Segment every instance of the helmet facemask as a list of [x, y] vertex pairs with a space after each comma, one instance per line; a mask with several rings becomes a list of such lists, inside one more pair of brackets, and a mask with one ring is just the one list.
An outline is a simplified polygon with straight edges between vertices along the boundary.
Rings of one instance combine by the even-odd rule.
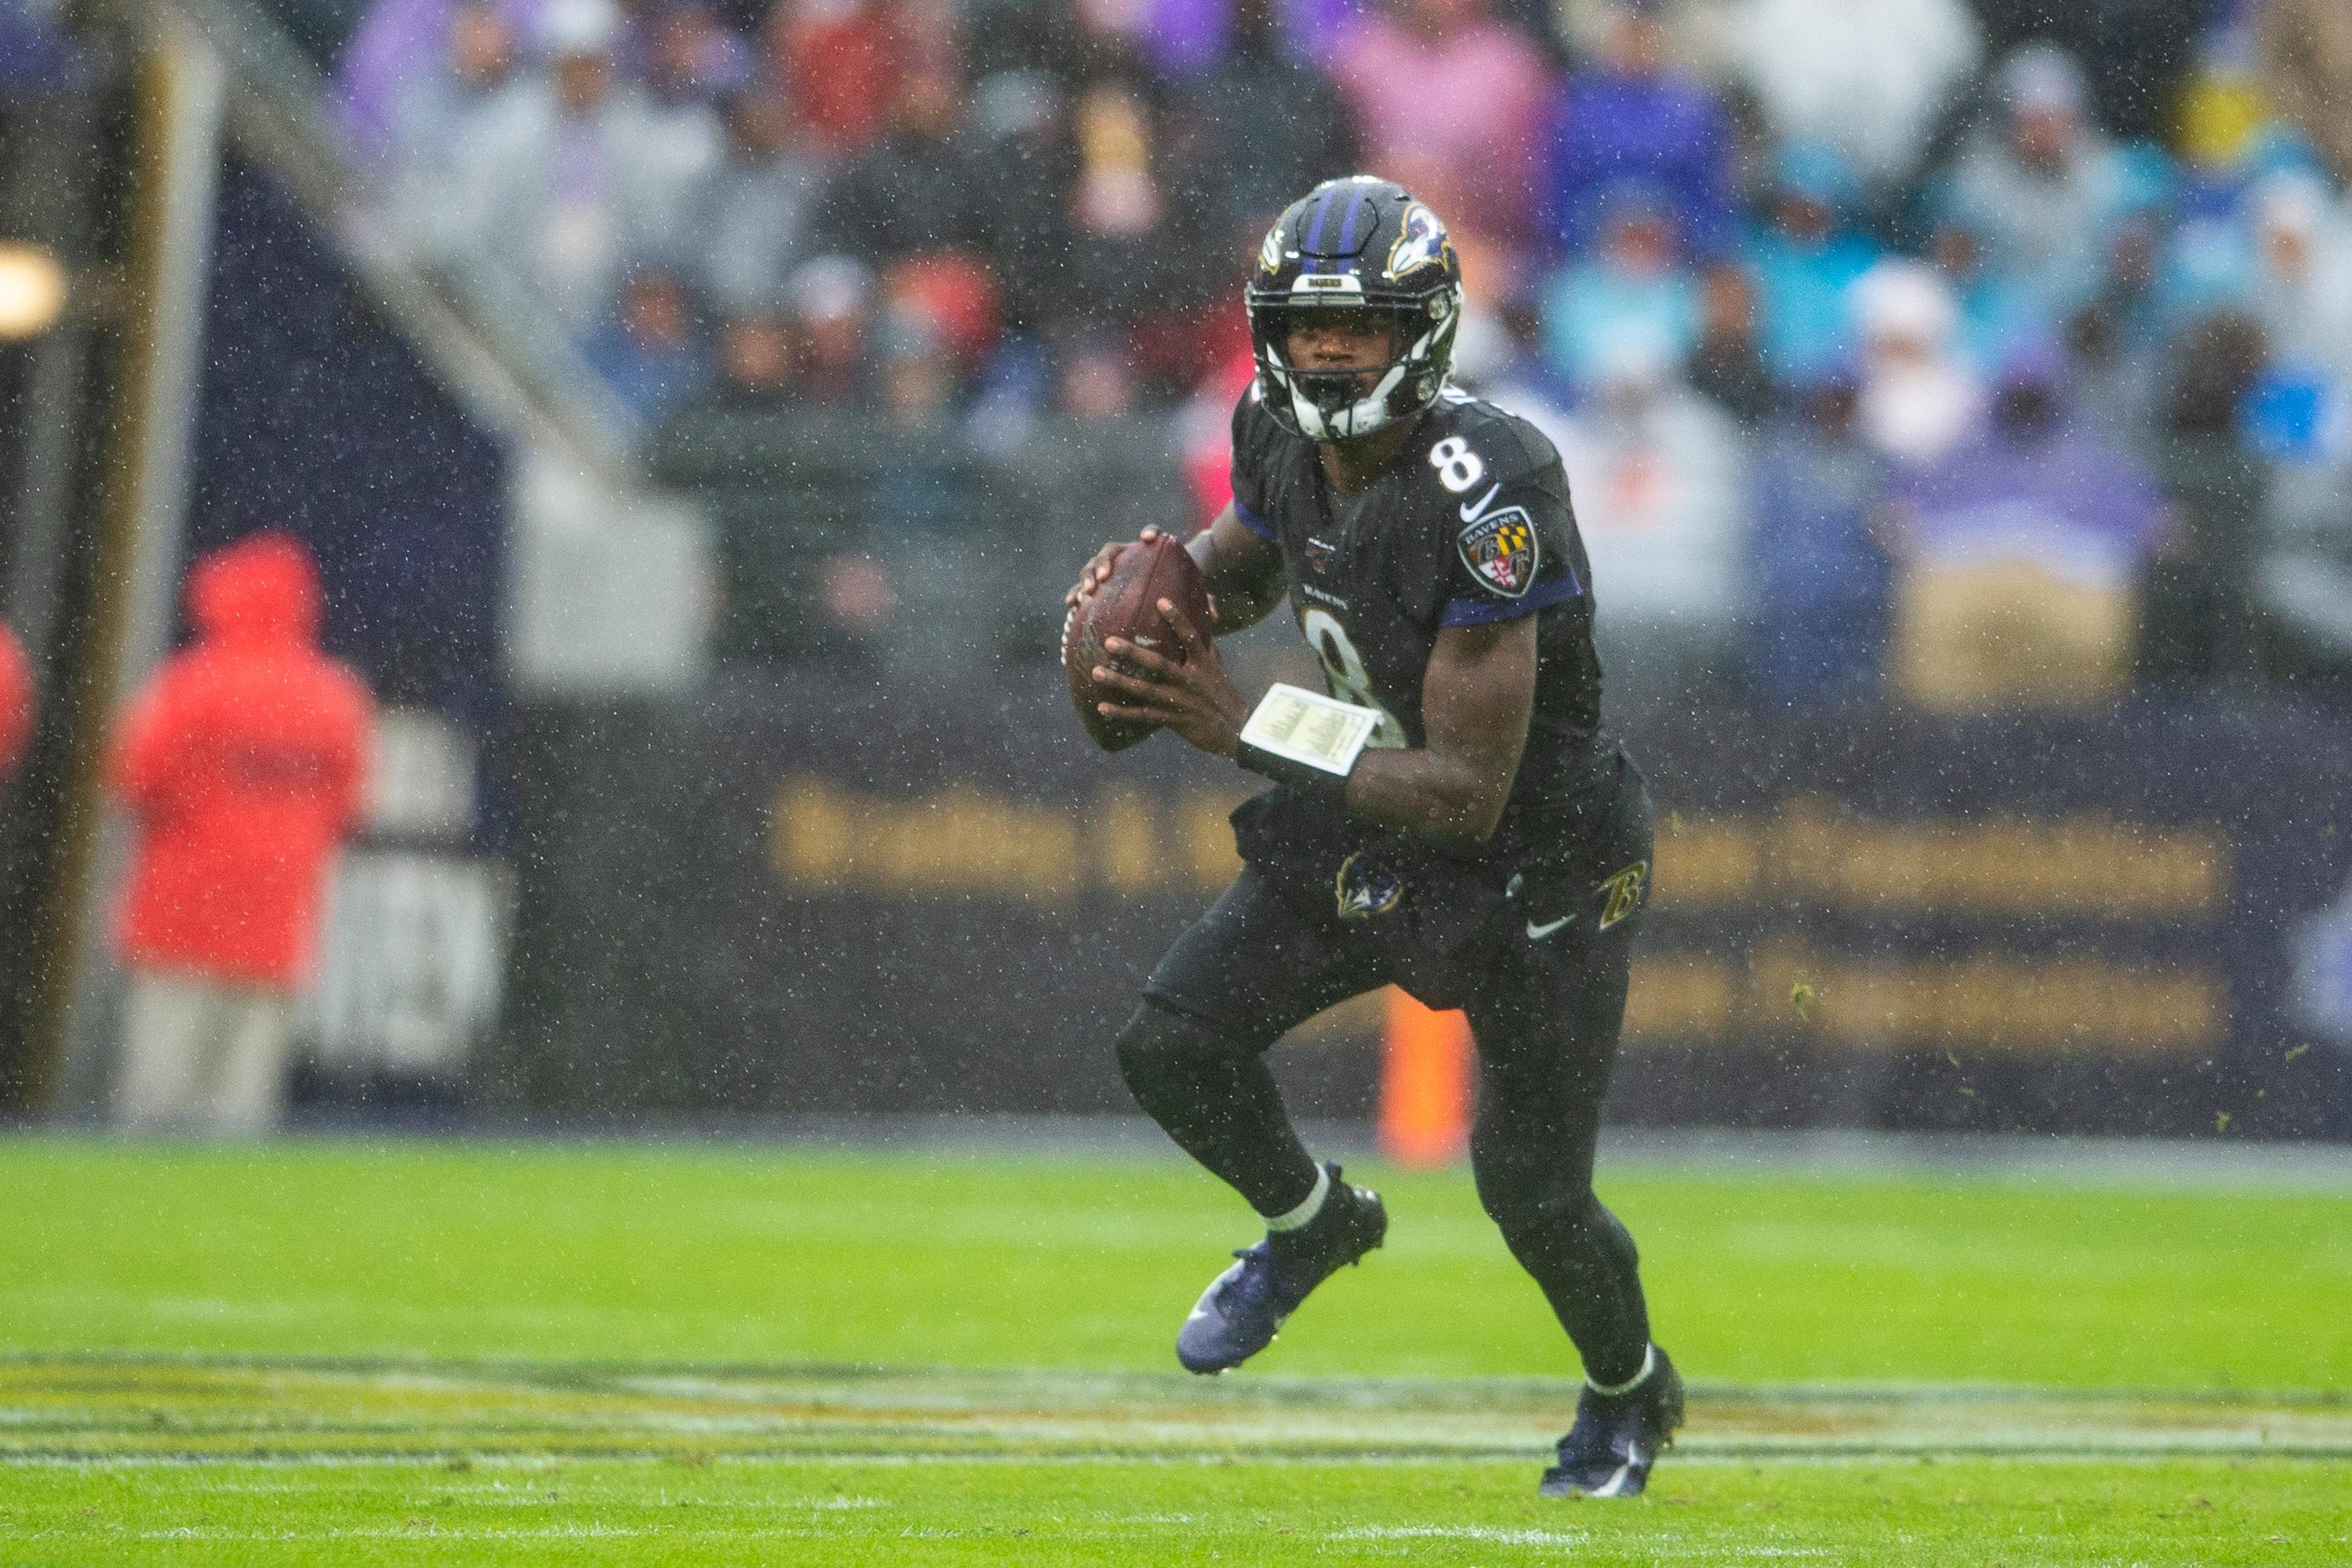
[[[1342, 304], [1327, 297], [1293, 302], [1252, 295], [1249, 303], [1260, 400], [1280, 426], [1317, 441], [1343, 441], [1370, 436], [1428, 407], [1448, 379], [1460, 310], [1459, 289], [1448, 288], [1428, 295]], [[1382, 364], [1342, 369], [1306, 369], [1292, 363], [1291, 337], [1311, 314], [1343, 311], [1378, 313], [1389, 322], [1391, 352]]]

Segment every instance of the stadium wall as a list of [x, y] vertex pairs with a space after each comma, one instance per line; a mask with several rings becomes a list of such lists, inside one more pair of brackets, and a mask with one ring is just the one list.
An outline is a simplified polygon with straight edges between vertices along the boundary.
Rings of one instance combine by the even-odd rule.
[[[1628, 714], [1622, 727], [1659, 801], [1657, 900], [1643, 939], [1612, 1114], [1638, 1122], [2352, 1137], [2352, 846], [2330, 820], [2352, 783], [2352, 726], [2291, 706], [2148, 703], [2105, 714], [1942, 721], [1883, 707], [1785, 715], [1680, 710]], [[1051, 672], [940, 698], [867, 675], [732, 668], [688, 707], [608, 715], [589, 744], [568, 724], [560, 796], [526, 804], [526, 880], [513, 1011], [490, 1089], [507, 1108], [572, 1114], [635, 1109], [762, 1113], [1128, 1110], [1105, 1046], [1155, 956], [1235, 868], [1224, 814], [1248, 789], [1239, 773], [1162, 741], [1107, 759], [1083, 742]], [[1278, 1054], [1278, 1072], [1308, 1114], [1369, 1117], [1377, 1078], [1377, 1004], [1337, 1009]]]

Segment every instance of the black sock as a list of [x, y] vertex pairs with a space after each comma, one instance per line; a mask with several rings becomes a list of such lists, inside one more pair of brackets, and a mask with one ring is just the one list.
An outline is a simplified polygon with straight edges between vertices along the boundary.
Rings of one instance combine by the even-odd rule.
[[1536, 1280], [1581, 1356], [1589, 1380], [1611, 1387], [1634, 1378], [1641, 1371], [1651, 1342], [1646, 1306], [1638, 1275], [1638, 1252], [1629, 1232], [1596, 1198], [1579, 1212], [1505, 1235], [1514, 1255]]

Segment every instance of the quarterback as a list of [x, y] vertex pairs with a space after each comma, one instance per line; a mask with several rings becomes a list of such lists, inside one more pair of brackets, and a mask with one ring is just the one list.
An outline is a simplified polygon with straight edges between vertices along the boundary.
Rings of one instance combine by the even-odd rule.
[[[1363, 175], [1323, 184], [1287, 209], [1265, 238], [1244, 294], [1258, 374], [1232, 420], [1234, 501], [1188, 548], [1210, 591], [1214, 625], [1194, 626], [1160, 600], [1183, 658], [1114, 638], [1095, 674], [1106, 718], [1150, 721], [1271, 782], [1234, 814], [1243, 872], [1160, 962], [1116, 1047], [1126, 1083], [1172, 1139], [1254, 1206], [1267, 1232], [1208, 1287], [1178, 1334], [1177, 1357], [1196, 1373], [1231, 1369], [1265, 1347], [1318, 1282], [1382, 1243], [1388, 1219], [1381, 1199], [1308, 1154], [1291, 1122], [1263, 1056], [1285, 1032], [1339, 1000], [1392, 982], [1432, 1006], [1466, 1010], [1480, 1058], [1472, 1157], [1480, 1200], [1573, 1341], [1587, 1374], [1574, 1422], [1540, 1484], [1545, 1495], [1634, 1496], [1682, 1417], [1682, 1384], [1652, 1336], [1633, 1238], [1591, 1190], [1594, 1144], [1628, 993], [1629, 951], [1648, 897], [1652, 834], [1647, 791], [1630, 759], [1601, 735], [1591, 577], [1557, 451], [1532, 426], [1448, 383], [1461, 303], [1460, 268], [1441, 219], [1395, 183]], [[1358, 746], [1303, 752], [1261, 724], [1285, 687], [1253, 710], [1221, 663], [1213, 637], [1257, 622], [1286, 597], [1325, 675], [1328, 711], [1360, 736]], [[1073, 605], [1108, 580], [1124, 544], [1097, 552], [1068, 595]]]

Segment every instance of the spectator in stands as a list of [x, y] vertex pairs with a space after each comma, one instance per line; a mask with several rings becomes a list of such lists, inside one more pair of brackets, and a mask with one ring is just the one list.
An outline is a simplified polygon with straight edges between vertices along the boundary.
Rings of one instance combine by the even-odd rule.
[[2254, 678], [2259, 659], [2252, 583], [2270, 479], [2242, 436], [2240, 414], [2262, 373], [2266, 349], [2260, 326], [2241, 314], [2204, 320], [2185, 333], [2174, 352], [2164, 402], [2161, 438], [2151, 443], [2158, 480], [2175, 521], [2170, 548], [2151, 567], [2144, 595], [2138, 667], [2143, 677], [2172, 685], [2210, 679], [2242, 684]]
[[2352, 119], [2347, 116], [2346, 106], [2352, 103], [2352, 12], [2336, 0], [2266, 0], [2252, 10], [2259, 43], [2259, 71], [2263, 96], [2280, 117], [2295, 127], [2325, 153], [2337, 179], [2352, 179]]
[[466, 137], [467, 126], [513, 78], [517, 54], [514, 29], [500, 7], [491, 0], [458, 0], [449, 7], [441, 49], [390, 84], [381, 126], [374, 127], [362, 151], [386, 153], [396, 172], [426, 172], [436, 183], [446, 180], [452, 157]]
[[1994, 55], [2032, 40], [2057, 48], [2088, 64], [2088, 102], [2098, 121], [2118, 136], [2148, 141], [2175, 132], [2184, 68], [2214, 25], [2269, 4], [2268, 0], [1972, 0]]
[[1848, 291], [1879, 258], [1878, 248], [1845, 224], [1845, 207], [1855, 193], [1843, 155], [1823, 143], [1797, 142], [1781, 150], [1764, 225], [1747, 239], [1743, 257], [1757, 283], [1761, 345], [1766, 369], [1780, 384], [1792, 386], [1815, 381], [1849, 358], [1855, 342]]
[[689, 236], [701, 193], [691, 174], [702, 155], [654, 116], [642, 94], [617, 77], [614, 53], [620, 20], [608, 0], [550, 0], [537, 40], [546, 68], [518, 81], [472, 129], [459, 154], [451, 202], [461, 256], [478, 265], [511, 272], [573, 333], [586, 333], [607, 312], [630, 266], [660, 256]]
[[1699, 334], [1685, 363], [1685, 374], [1691, 386], [1748, 432], [1759, 428], [1780, 406], [1779, 392], [1766, 368], [1759, 339], [1756, 293], [1752, 280], [1743, 269], [1728, 265], [1712, 268], [1699, 282]]
[[1594, 392], [1555, 433], [1575, 500], [1579, 526], [1607, 605], [1597, 634], [1613, 695], [1652, 699], [1683, 696], [1721, 682], [1737, 665], [1749, 604], [1744, 569], [1744, 448], [1732, 421], [1675, 379], [1674, 366], [1648, 335], [1635, 333], [1605, 349], [1594, 369]]
[[1807, 142], [1836, 152], [1870, 201], [1882, 201], [1900, 188], [1919, 166], [1937, 121], [1980, 61], [1984, 47], [1976, 20], [1961, 0], [1741, 0], [1732, 24], [1732, 53], [1737, 76], [1756, 96], [1774, 136], [1784, 144]]
[[[1139, 55], [1153, 75], [1189, 93], [1194, 83], [1245, 47], [1242, 37], [1252, 25], [1242, 13], [1257, 0], [1140, 0]], [[1356, 0], [1278, 0], [1265, 9], [1272, 27], [1265, 41], [1286, 57], [1299, 61], [1328, 62], [1362, 7]], [[1501, 0], [1497, 12], [1510, 26], [1538, 38], [1549, 26], [1546, 0]], [[1123, 5], [1101, 5], [1097, 0], [1080, 10], [1120, 11]], [[1297, 188], [1302, 189], [1328, 175], [1318, 174]]]
[[727, 409], [772, 409], [787, 405], [806, 390], [803, 370], [804, 351], [792, 323], [779, 315], [750, 314], [730, 320], [720, 331], [715, 379], [703, 400]]
[[979, 260], [967, 253], [946, 253], [898, 262], [881, 278], [880, 289], [885, 314], [904, 314], [920, 324], [945, 360], [958, 401], [982, 376], [1001, 342], [1003, 305], [992, 276]]
[[1233, 254], [1210, 243], [1193, 244], [1179, 237], [1204, 234], [1203, 220], [1181, 200], [1168, 177], [1150, 107], [1140, 90], [1118, 79], [1103, 79], [1087, 87], [1075, 102], [1073, 119], [1078, 163], [1060, 216], [1066, 297], [1048, 306], [1055, 313], [1047, 330], [1058, 340], [1115, 331], [1135, 347], [1145, 322], [1155, 315], [1195, 308], [1207, 301], [1218, 280], [1231, 276]]
[[2317, 177], [2299, 171], [2285, 171], [2265, 177], [2248, 193], [2248, 308], [2265, 336], [2284, 358], [2302, 363], [2333, 401], [2352, 394], [2352, 229], [2333, 194]]
[[980, 83], [974, 92], [971, 117], [975, 157], [986, 167], [988, 221], [982, 225], [976, 254], [993, 272], [1008, 331], [1033, 342], [1042, 336], [1045, 323], [1055, 313], [1068, 309], [1066, 289], [1053, 269], [1036, 265], [1039, 255], [1058, 255], [1066, 232], [1068, 186], [1075, 176], [1077, 154], [1069, 118], [1069, 99], [1054, 75], [1038, 71], [1002, 71]]
[[2048, 45], [2030, 44], [2011, 53], [1998, 74], [2000, 123], [1969, 147], [1954, 171], [1953, 203], [1982, 225], [1986, 265], [2014, 281], [2047, 319], [2063, 321], [2097, 294], [2103, 283], [2111, 232], [2126, 209], [2134, 186], [2131, 167], [2092, 121], [2082, 72], [2072, 58]]
[[722, 310], [734, 313], [774, 307], [792, 268], [811, 253], [811, 233], [824, 176], [823, 166], [803, 147], [793, 110], [783, 93], [765, 82], [755, 82], [726, 101], [727, 146], [708, 189], [697, 244], [701, 290]]
[[1989, 375], [2004, 363], [2016, 345], [2029, 338], [2046, 338], [2057, 331], [2057, 321], [2015, 275], [1994, 269], [1985, 258], [1996, 220], [1973, 211], [1956, 199], [1935, 204], [1925, 255], [1950, 293], [1957, 311], [1954, 342], [1960, 357], [1979, 375]]
[[1900, 562], [1894, 667], [1897, 688], [1911, 700], [1939, 710], [1972, 710], [2010, 703], [2075, 705], [2105, 700], [2118, 691], [2128, 671], [2135, 637], [2136, 586], [2162, 540], [2165, 510], [2153, 480], [2085, 423], [2068, 417], [2063, 352], [2043, 339], [2019, 346], [2002, 371], [1987, 428], [1940, 462], [1899, 479], [1890, 541]]
[[2163, 321], [2159, 258], [2170, 219], [2171, 171], [2152, 160], [2137, 198], [2111, 235], [2104, 284], [2099, 293], [2063, 324], [2066, 342], [2074, 358], [2076, 409], [2120, 445], [2137, 451], [2149, 447], [2158, 423], [2164, 354], [2169, 345]]
[[652, 425], [669, 406], [698, 391], [709, 376], [709, 363], [698, 330], [693, 305], [683, 284], [672, 274], [655, 268], [639, 268], [625, 281], [611, 319], [583, 346], [592, 365], [641, 421]]
[[900, 552], [889, 564], [889, 590], [900, 611], [896, 629], [882, 647], [888, 664], [912, 677], [927, 677], [968, 655], [993, 617], [976, 602], [974, 589], [1004, 541], [989, 524], [988, 499], [978, 482], [977, 462], [955, 419], [961, 372], [953, 348], [926, 316], [898, 305], [881, 313], [874, 331], [881, 418], [866, 506], [886, 525], [885, 540], [920, 539], [919, 548]]
[[[2325, 681], [2340, 701], [2352, 691], [2352, 510], [2344, 502], [2352, 492], [2352, 479], [2341, 466], [2325, 469], [2309, 465], [2273, 472], [2274, 484], [2261, 520], [2256, 570], [2257, 598], [2265, 618], [2275, 630], [2275, 659], [2283, 680], [2294, 687], [2309, 690]], [[2324, 480], [2333, 493], [2333, 506], [2303, 505], [2316, 480]]]
[[2277, 343], [2239, 406], [2239, 430], [2268, 470], [2260, 524], [2258, 582], [2262, 604], [2280, 627], [2288, 679], [2303, 685], [2319, 669], [2332, 667], [2340, 680], [2352, 661], [2352, 408], [2326, 359], [2343, 351], [2298, 324], [2285, 343]]
[[663, 226], [652, 238], [663, 261], [683, 268], [692, 263], [693, 226], [707, 208], [709, 186], [726, 155], [728, 137], [719, 107], [727, 96], [744, 88], [751, 79], [749, 46], [719, 21], [706, 0], [663, 0], [637, 26], [637, 83], [653, 134], [646, 154], [656, 188], [675, 193], [660, 220]]
[[131, 975], [123, 1057], [112, 1100], [117, 1123], [126, 1128], [253, 1134], [276, 1126], [286, 1101], [294, 995], [307, 977], [318, 943], [326, 878], [340, 842], [357, 822], [366, 783], [373, 701], [356, 676], [319, 651], [320, 589], [308, 551], [286, 535], [261, 534], [196, 562], [186, 591], [197, 641], [170, 659], [139, 693], [124, 719], [110, 764], [110, 789], [133, 817], [137, 836], [117, 934]]
[[[1731, 75], [1729, 48], [1741, 0], [1664, 0], [1654, 9], [1664, 30], [1664, 54], [1712, 80], [1727, 80]], [[1550, 34], [1566, 59], [1593, 58], [1609, 49], [1612, 34], [1625, 14], [1626, 0], [1548, 0], [1547, 7], [1553, 18]]]
[[1568, 411], [1582, 401], [1581, 390], [1556, 372], [1543, 346], [1544, 321], [1539, 300], [1524, 296], [1492, 312], [1465, 310], [1456, 344], [1456, 376], [1466, 387], [1529, 420], [1555, 440], [1568, 423]]
[[1981, 382], [1955, 351], [1958, 310], [1948, 286], [1933, 269], [1910, 260], [1883, 260], [1854, 284], [1850, 300], [1863, 349], [1859, 419], [1864, 438], [1875, 453], [1900, 467], [1915, 468], [1936, 465], [1975, 432], [1984, 405]]
[[1079, 80], [1096, 59], [1075, 0], [971, 0], [961, 12], [962, 58], [975, 85], [976, 96], [986, 98], [993, 89], [1015, 81], [1038, 84], [1054, 92]]
[[1182, 109], [1169, 126], [1181, 163], [1192, 178], [1218, 195], [1217, 233], [1230, 235], [1264, 227], [1299, 193], [1320, 182], [1357, 171], [1357, 141], [1346, 102], [1326, 75], [1285, 53], [1278, 34], [1276, 0], [1235, 0], [1230, 49], [1182, 84]]
[[1231, 429], [1235, 405], [1255, 379], [1255, 358], [1246, 349], [1229, 355], [1226, 363], [1206, 374], [1176, 415], [1177, 450], [1187, 487], [1193, 500], [1192, 515], [1198, 525], [1207, 527], [1233, 499]]
[[877, 513], [890, 520], [894, 530], [946, 537], [977, 531], [982, 503], [970, 486], [972, 465], [952, 422], [961, 378], [954, 350], [925, 317], [902, 308], [887, 310], [877, 323], [875, 349], [878, 368], [879, 403], [887, 434], [877, 454], [872, 504]]
[[1530, 192], [1534, 186], [1548, 86], [1542, 54], [1532, 39], [1489, 16], [1486, 0], [1390, 0], [1341, 35], [1333, 59], [1334, 75], [1355, 114], [1363, 163], [1402, 184], [1447, 217], [1458, 238], [1485, 239], [1508, 251], [1532, 237]]
[[1546, 288], [1543, 303], [1543, 344], [1552, 372], [1572, 385], [1589, 388], [1595, 384], [1599, 363], [1638, 337], [1653, 358], [1668, 366], [1681, 366], [1699, 339], [1699, 288], [1678, 255], [1673, 207], [1651, 191], [1626, 184], [1612, 191], [1607, 212], [1600, 217], [1599, 242], [1589, 256], [1564, 268]]
[[[943, 424], [956, 399], [960, 374], [954, 353], [937, 328], [921, 314], [901, 308], [888, 310], [877, 324], [874, 347], [878, 365], [879, 404], [888, 422], [903, 432]], [[929, 509], [922, 509], [925, 518], [934, 517]], [[904, 448], [904, 438], [895, 445]]]
[[444, 260], [463, 252], [471, 237], [463, 231], [463, 212], [451, 197], [462, 185], [467, 151], [476, 144], [478, 129], [495, 121], [514, 80], [517, 52], [513, 27], [499, 6], [486, 0], [459, 0], [448, 8], [440, 53], [418, 64], [408, 76], [388, 86], [365, 153], [378, 160], [382, 208], [425, 256]]
[[753, 80], [756, 67], [747, 42], [722, 21], [709, 0], [662, 0], [644, 25], [643, 71], [646, 85], [657, 104], [698, 104], [713, 108], [746, 89]]
[[30, 666], [15, 635], [5, 623], [0, 623], [0, 785], [5, 785], [20, 767], [30, 740], [36, 710], [36, 694]]
[[493, 87], [512, 70], [515, 37], [530, 35], [548, 0], [377, 0], [362, 16], [339, 63], [333, 90], [335, 115], [357, 153], [370, 161], [395, 152], [404, 115], [403, 100], [436, 74], [436, 62], [458, 67], [468, 77], [488, 74]]
[[829, 256], [815, 258], [796, 270], [787, 285], [788, 309], [803, 349], [803, 377], [808, 395], [815, 401], [843, 405], [864, 401], [868, 389], [867, 332], [873, 308], [874, 279], [869, 268], [847, 257]]
[[1877, 537], [1887, 496], [1888, 467], [1859, 439], [1856, 419], [1859, 388], [1850, 374], [1832, 369], [1798, 391], [1796, 415], [1779, 426], [1762, 445], [1757, 460], [1748, 569], [1758, 595], [1750, 670], [1760, 694], [1776, 702], [1808, 703], [1864, 699], [1875, 693], [1883, 666], [1890, 586], [1889, 564]]
[[[1065, 357], [1061, 371], [1057, 400], [1062, 412], [1083, 425], [1121, 419], [1136, 412], [1137, 394], [1135, 376], [1116, 342], [1096, 340], [1078, 343]], [[1223, 507], [1223, 501], [1206, 514], [1212, 519]]]
[[985, 182], [990, 172], [971, 156], [962, 131], [965, 106], [961, 85], [950, 68], [923, 63], [902, 72], [894, 89], [881, 136], [837, 167], [822, 199], [815, 224], [815, 243], [824, 251], [855, 257], [878, 268], [890, 261], [975, 245], [985, 224]]
[[1702, 258], [1718, 255], [1733, 239], [1733, 188], [1729, 128], [1717, 94], [1705, 81], [1672, 67], [1657, 5], [1645, 0], [1630, 0], [1609, 30], [1607, 46], [1595, 63], [1572, 74], [1560, 88], [1551, 109], [1541, 171], [1542, 238], [1547, 247], [1577, 256], [1602, 235], [1612, 197], [1628, 185], [1638, 185], [1664, 205], [1689, 250]]
[[832, 153], [850, 153], [878, 141], [886, 131], [891, 104], [898, 98], [902, 79], [918, 58], [916, 20], [898, 0], [781, 0], [771, 13], [766, 35], [775, 78], [785, 86], [819, 145]]

